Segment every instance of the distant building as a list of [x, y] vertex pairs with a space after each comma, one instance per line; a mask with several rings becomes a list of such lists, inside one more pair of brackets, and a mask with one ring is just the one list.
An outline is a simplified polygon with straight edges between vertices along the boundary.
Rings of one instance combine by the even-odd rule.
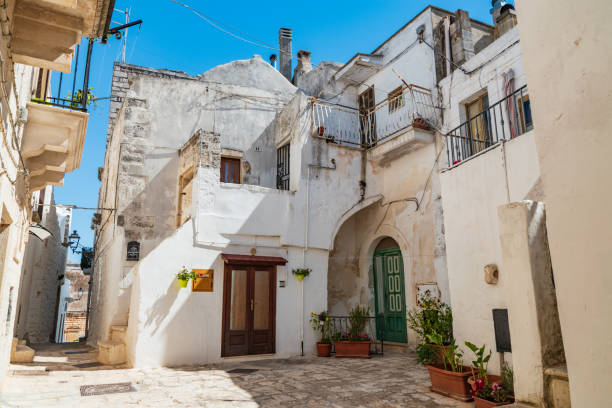
[[70, 282], [70, 292], [69, 296], [71, 300], [67, 308], [64, 329], [64, 342], [71, 342], [76, 341], [85, 336], [86, 332], [88, 298], [90, 278], [90, 274], [85, 274], [79, 263], [68, 263], [65, 272], [66, 277]]

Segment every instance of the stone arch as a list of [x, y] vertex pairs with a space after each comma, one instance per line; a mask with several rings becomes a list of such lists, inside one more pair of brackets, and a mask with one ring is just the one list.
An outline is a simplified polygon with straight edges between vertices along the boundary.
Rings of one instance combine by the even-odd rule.
[[376, 247], [385, 238], [391, 238], [397, 243], [402, 255], [402, 259], [404, 266], [404, 280], [407, 308], [412, 307], [410, 300], [414, 297], [414, 281], [410, 272], [411, 260], [409, 256], [410, 246], [403, 234], [391, 224], [385, 223], [378, 225], [369, 218], [370, 212], [376, 213], [378, 203], [383, 196], [375, 196], [364, 201], [345, 213], [340, 219], [335, 227], [331, 239], [328, 266], [328, 308], [331, 314], [343, 315], [347, 313], [350, 308], [358, 304], [369, 304], [374, 312], [374, 299], [373, 258]]

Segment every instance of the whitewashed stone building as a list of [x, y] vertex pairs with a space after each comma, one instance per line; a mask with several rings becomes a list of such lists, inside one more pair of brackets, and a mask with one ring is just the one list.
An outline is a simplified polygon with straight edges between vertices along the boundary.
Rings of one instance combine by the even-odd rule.
[[[136, 367], [216, 362], [227, 356], [272, 353], [279, 357], [314, 352], [315, 338], [307, 323], [309, 312], [327, 309], [338, 317], [357, 304], [369, 304], [376, 318], [371, 327], [373, 337], [405, 345], [415, 341], [405, 325], [405, 310], [415, 306], [418, 291], [430, 289], [447, 301], [451, 299], [448, 285], [439, 173], [445, 152], [438, 82], [447, 72], [446, 54], [460, 64], [493, 40], [494, 27], [473, 20], [463, 11], [453, 13], [429, 6], [370, 54], [359, 53], [345, 64], [323, 63], [311, 70], [310, 53], [300, 50], [295, 75], [291, 78], [290, 48], [291, 30], [279, 30], [281, 50], [279, 72], [257, 56], [219, 66], [196, 77], [179, 72], [115, 64], [106, 156], [98, 207], [105, 209], [98, 229], [91, 301], [90, 341], [98, 341], [101, 362], [127, 361]], [[175, 275], [183, 266], [203, 270], [213, 281], [209, 292], [179, 288]], [[292, 268], [312, 267], [312, 275], [300, 282], [291, 276]]]
[[17, 304], [15, 326], [15, 335], [31, 343], [44, 343], [56, 341], [57, 323], [57, 316], [63, 306], [61, 293], [61, 288], [65, 278], [65, 270], [67, 255], [67, 246], [61, 244], [67, 241], [70, 231], [71, 219], [71, 209], [54, 206], [53, 186], [48, 186], [32, 195], [36, 205], [33, 213], [39, 224], [52, 234], [44, 241], [32, 235], [26, 245], [19, 291], [19, 299]]

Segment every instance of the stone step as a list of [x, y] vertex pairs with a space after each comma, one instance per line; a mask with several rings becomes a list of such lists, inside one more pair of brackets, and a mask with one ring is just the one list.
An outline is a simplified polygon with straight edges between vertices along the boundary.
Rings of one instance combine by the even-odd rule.
[[568, 374], [566, 365], [559, 365], [557, 366], [545, 368], [544, 372], [545, 378], [545, 399], [548, 407], [555, 408], [564, 408], [571, 407]]
[[126, 362], [126, 349], [124, 343], [110, 340], [101, 340], [97, 342], [98, 346], [98, 355], [97, 360], [101, 363], [107, 365], [115, 365], [122, 364]]
[[125, 325], [115, 325], [111, 326], [111, 333], [110, 340], [117, 342], [125, 343], [125, 337], [127, 330], [127, 326]]
[[11, 356], [11, 363], [29, 363], [33, 361], [35, 354], [35, 350], [25, 345], [18, 344], [15, 349]]

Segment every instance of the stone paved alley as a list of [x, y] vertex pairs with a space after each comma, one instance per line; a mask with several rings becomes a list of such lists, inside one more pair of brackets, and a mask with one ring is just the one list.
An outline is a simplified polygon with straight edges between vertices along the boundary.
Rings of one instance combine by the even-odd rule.
[[[471, 407], [472, 404], [459, 403], [430, 392], [427, 371], [416, 363], [414, 353], [387, 352], [384, 357], [374, 357], [369, 360], [322, 358], [294, 358], [282, 360], [232, 361], [219, 365], [192, 367], [149, 369], [131, 369], [119, 367], [80, 367], [76, 366], [95, 362], [95, 351], [84, 345], [49, 345], [37, 349], [36, 362], [26, 365], [11, 365], [0, 399], [0, 407], [175, 407], [386, 407], [463, 407]], [[83, 385], [131, 383], [132, 392], [87, 396], [81, 396], [80, 390]], [[249, 373], [230, 373], [236, 369], [255, 369]]]

